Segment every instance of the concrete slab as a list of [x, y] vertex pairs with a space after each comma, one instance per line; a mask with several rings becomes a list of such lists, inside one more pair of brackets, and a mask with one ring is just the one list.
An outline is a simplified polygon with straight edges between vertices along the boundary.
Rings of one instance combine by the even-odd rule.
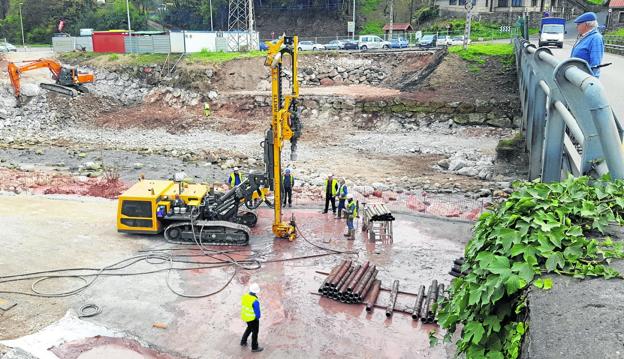
[[[46, 299], [2, 294], [20, 303], [0, 319], [0, 339], [10, 339], [31, 333], [59, 319], [68, 308], [78, 308], [85, 303], [95, 303], [104, 310], [98, 316], [84, 319], [102, 326], [121, 330], [167, 351], [197, 358], [294, 357], [431, 358], [451, 358], [453, 350], [450, 346], [429, 347], [427, 332], [435, 326], [413, 322], [409, 316], [397, 313], [389, 320], [380, 309], [368, 315], [363, 306], [343, 304], [309, 294], [316, 291], [324, 278], [316, 270], [328, 270], [347, 257], [361, 261], [371, 260], [380, 270], [378, 277], [388, 287], [395, 278], [401, 280], [401, 290], [415, 292], [420, 284], [427, 284], [434, 278], [447, 285], [451, 278], [447, 273], [450, 263], [463, 252], [463, 246], [470, 237], [471, 224], [398, 214], [394, 229], [394, 243], [369, 243], [359, 231], [355, 241], [343, 240], [344, 222], [310, 209], [293, 209], [298, 225], [310, 242], [341, 250], [357, 250], [358, 256], [335, 255], [302, 260], [265, 263], [259, 270], [238, 270], [231, 284], [216, 295], [199, 299], [188, 299], [177, 296], [167, 288], [165, 272], [139, 276], [103, 277], [85, 291], [72, 297]], [[32, 196], [0, 197], [0, 227], [6, 235], [1, 237], [0, 275], [67, 267], [94, 267], [106, 265], [136, 254], [138, 250], [169, 247], [160, 237], [133, 236], [117, 234], [114, 227], [116, 201], [85, 198], [60, 199]], [[258, 225], [253, 229], [252, 252], [239, 252], [235, 258], [253, 257], [264, 260], [276, 260], [324, 252], [300, 238], [293, 242], [275, 240], [270, 232], [272, 211], [262, 208]], [[240, 298], [251, 281], [260, 283], [263, 314], [259, 340], [266, 350], [260, 355], [252, 355], [249, 350], [238, 345], [244, 326], [240, 318]], [[233, 268], [172, 272], [169, 279], [173, 288], [186, 294], [208, 293], [220, 289], [232, 274]], [[80, 281], [64, 279], [41, 284], [44, 290], [60, 290], [78, 286]], [[0, 283], [0, 290], [27, 290], [31, 283]], [[412, 307], [414, 298], [400, 297], [397, 307]], [[164, 266], [141, 263], [131, 271], [159, 268]], [[166, 324], [166, 330], [152, 327], [157, 322]], [[388, 295], [384, 293], [378, 302], [386, 305]], [[189, 250], [176, 253], [196, 253]]]

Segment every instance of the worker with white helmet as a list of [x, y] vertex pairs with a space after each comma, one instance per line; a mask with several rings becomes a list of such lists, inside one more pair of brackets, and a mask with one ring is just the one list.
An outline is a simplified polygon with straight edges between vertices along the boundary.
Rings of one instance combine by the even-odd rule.
[[323, 213], [327, 213], [328, 211], [329, 204], [331, 201], [332, 209], [333, 213], [336, 214], [336, 206], [335, 199], [338, 189], [338, 180], [334, 179], [333, 174], [330, 174], [324, 182], [325, 198], [325, 205]]
[[229, 186], [231, 188], [232, 188], [238, 185], [244, 180], [242, 174], [239, 173], [239, 169], [238, 167], [234, 167], [232, 172], [230, 174], [226, 182]]
[[353, 196], [350, 192], [347, 196], [347, 203], [345, 211], [347, 214], [347, 227], [348, 231], [344, 236], [349, 238], [347, 239], [354, 240], [354, 236], [355, 232], [354, 225], [354, 220], [358, 215], [358, 211], [357, 204], [353, 197]]
[[252, 352], [259, 352], [264, 349], [258, 345], [259, 321], [261, 316], [260, 305], [258, 298], [260, 288], [257, 283], [252, 283], [249, 287], [248, 293], [245, 293], [241, 298], [241, 319], [248, 325], [242, 337], [240, 344], [242, 346], [246, 346], [248, 337], [251, 333], [252, 339], [252, 347], [251, 345]]

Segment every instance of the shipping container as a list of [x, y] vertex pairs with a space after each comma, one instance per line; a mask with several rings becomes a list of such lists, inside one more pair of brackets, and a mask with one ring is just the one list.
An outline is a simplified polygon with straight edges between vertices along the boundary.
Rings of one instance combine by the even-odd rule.
[[120, 53], [126, 53], [124, 38], [127, 37], [127, 32], [109, 31], [95, 31], [92, 36], [93, 46], [93, 52]]

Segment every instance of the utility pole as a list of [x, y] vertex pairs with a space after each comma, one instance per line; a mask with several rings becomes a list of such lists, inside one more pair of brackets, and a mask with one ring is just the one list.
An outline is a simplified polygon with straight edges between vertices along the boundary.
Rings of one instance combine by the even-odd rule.
[[23, 48], [25, 49], [25, 41], [23, 24], [22, 11], [22, 7], [23, 3], [19, 3], [19, 11], [20, 17], [21, 31]]
[[[131, 44], [134, 44], [133, 43], [131, 35], [131, 24], [129, 8], [129, 4], [128, 0], [126, 0], [127, 15], [128, 27], [128, 36], [130, 43]], [[133, 47], [132, 45], [130, 47], [130, 52], [133, 52]]]
[[210, 0], [209, 5], [210, 3], [210, 17], [211, 31], [214, 31], [213, 26], [213, 13], [212, 0]]
[[392, 40], [393, 30], [393, 17], [394, 19], [393, 6], [394, 0], [390, 0], [390, 16], [389, 39], [387, 39], [388, 41]]
[[465, 7], [467, 11], [466, 18], [466, 22], [464, 31], [463, 48], [465, 50], [467, 49], [468, 45], [468, 41], [470, 37], [471, 29], [471, 25], [472, 11], [473, 5], [472, 0], [466, 0]]
[[353, 0], [353, 25], [352, 40], [354, 40], [355, 32], [356, 11], [356, 2], [357, 1]]

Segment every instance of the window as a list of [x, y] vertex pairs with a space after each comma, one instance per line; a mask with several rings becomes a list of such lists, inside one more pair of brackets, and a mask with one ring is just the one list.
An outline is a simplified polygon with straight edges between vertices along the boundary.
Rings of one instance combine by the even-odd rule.
[[512, 0], [512, 7], [519, 7], [523, 6], [523, 1], [521, 0]]
[[457, 0], [449, 0], [449, 5], [457, 5]]
[[129, 217], [133, 217], [152, 218], [152, 209], [151, 202], [147, 201], [139, 201], [125, 200], [122, 205], [122, 214]]
[[619, 23], [624, 23], [624, 11], [620, 11], [619, 14]]
[[534, 7], [538, 6], [537, 5], [537, 0], [532, 0], [531, 2], [531, 6]]
[[486, 9], [489, 5], [489, 0], [486, 0], [485, 3], [485, 4]]
[[508, 7], [508, 1], [510, 0], [498, 0], [498, 4], [497, 7]]

